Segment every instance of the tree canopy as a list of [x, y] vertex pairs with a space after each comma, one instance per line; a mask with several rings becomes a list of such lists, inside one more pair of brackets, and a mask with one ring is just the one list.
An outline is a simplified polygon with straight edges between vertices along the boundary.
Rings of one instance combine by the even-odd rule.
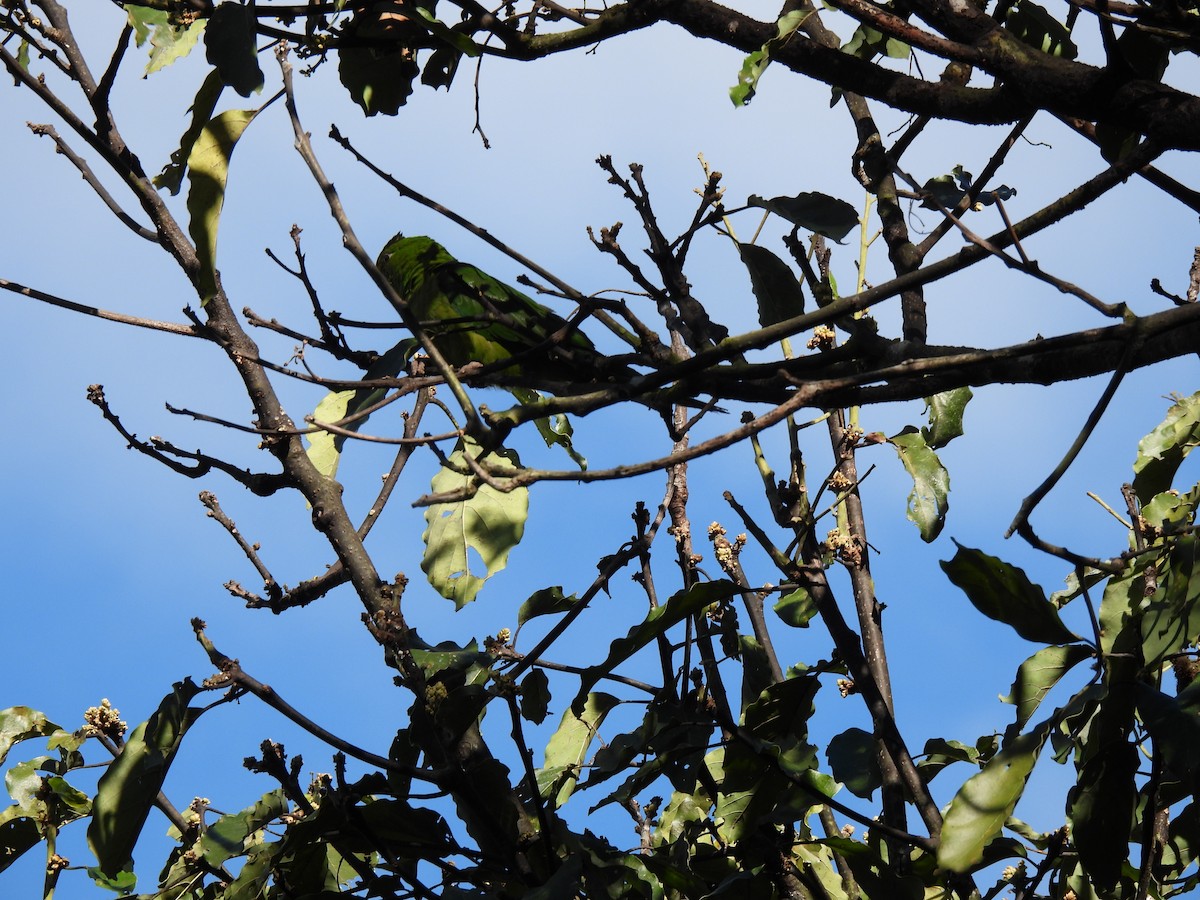
[[[52, 722], [36, 696], [0, 712], [9, 806], [0, 813], [0, 872], [44, 850], [43, 896], [86, 890], [177, 900], [357, 897], [1147, 898], [1186, 895], [1199, 885], [1200, 576], [1194, 575], [1200, 399], [1189, 379], [1200, 347], [1200, 248], [1168, 231], [1200, 212], [1188, 165], [1200, 145], [1200, 99], [1191, 94], [1200, 7], [1172, 2], [788, 1], [769, 19], [704, 0], [636, 0], [604, 6], [478, 2], [130, 0], [107, 8], [45, 0], [0, 3], [0, 60], [32, 122], [3, 110], [11, 141], [36, 139], [53, 201], [72, 211], [98, 198], [116, 232], [39, 235], [64, 255], [23, 281], [0, 269], [5, 293], [200, 349], [186, 407], [167, 396], [169, 419], [199, 423], [200, 446], [143, 432], [112, 389], [91, 383], [86, 396], [121, 446], [201, 488], [200, 502], [250, 572], [224, 588], [287, 643], [290, 622], [319, 606], [357, 630], [385, 665], [370, 671], [395, 697], [369, 715], [386, 739], [358, 740], [328, 725], [355, 686], [320, 646], [294, 646], [291, 662], [329, 682], [298, 697], [261, 680], [266, 648], [190, 617], [198, 655], [177, 670], [138, 672], [164, 699], [133, 729], [103, 696], [77, 723]], [[641, 97], [604, 93], [605, 73], [646, 60], [605, 51], [652, 27], [644, 45], [665, 54], [672, 30], [729, 48], [728, 101], [744, 115], [783, 96], [752, 138], [765, 145], [808, 127], [784, 172], [722, 172], [701, 155], [690, 205], [657, 189], [659, 172], [603, 152], [595, 163], [627, 222], [587, 228], [592, 270], [553, 258], [556, 236], [504, 227], [535, 201], [588, 222], [575, 194], [550, 190], [540, 169], [570, 129], [597, 124], [616, 133], [650, 98], [660, 83], [644, 74]], [[172, 767], [222, 713], [262, 722], [268, 714], [325, 749], [328, 773], [268, 738], [244, 767], [272, 785], [233, 810], [179, 801]], [[531, 88], [510, 87], [503, 115], [540, 129], [520, 168], [438, 174], [405, 161], [416, 146], [433, 161], [464, 141], [487, 148], [491, 65], [532, 86], [557, 56], [596, 52], [597, 102], [535, 110]], [[1013, 671], [1000, 711], [930, 728], [905, 712], [935, 680], [967, 676], [944, 664], [958, 644]], [[1087, 405], [1005, 430], [1003, 448], [972, 445], [974, 393], [1083, 380]], [[1125, 483], [1096, 486], [1107, 533], [1069, 517], [1034, 519], [1083, 452], [1134, 461]], [[945, 633], [929, 607], [919, 673], [889, 666], [901, 645], [887, 608], [935, 593], [969, 601], [971, 633]], [[1008, 503], [979, 548], [949, 538], [952, 456]], [[290, 155], [305, 177], [259, 203], [295, 216], [290, 235], [255, 236], [268, 261], [230, 243], [231, 228], [259, 213], [243, 200]], [[1146, 428], [1097, 449], [1116, 396], [1131, 377], [1158, 385]], [[892, 519], [931, 547], [897, 584], [880, 579]], [[1058, 768], [1051, 822], [1024, 820], [1032, 772]], [[447, 87], [474, 99], [474, 118], [451, 133], [429, 116]], [[122, 299], [148, 246], [159, 256], [152, 310]], [[153, 391], [162, 372], [99, 329], [96, 340]], [[552, 577], [516, 588], [500, 573], [523, 553], [541, 554]], [[1143, 221], [1105, 221], [1096, 211], [1133, 190], [1152, 199]], [[106, 305], [57, 286], [85, 258]], [[869, 505], [877, 465], [905, 479], [891, 506]], [[845, 139], [815, 139], [814, 96], [845, 122]], [[1039, 475], [1019, 486], [987, 472], [1020, 455]], [[927, 144], [963, 148], [962, 163], [930, 170]], [[538, 497], [555, 497], [557, 532], [539, 531]], [[278, 305], [256, 273], [269, 266], [288, 285]], [[1049, 565], [1066, 586], [1049, 594], [1028, 571]], [[464, 207], [483, 180], [505, 203]], [[633, 138], [650, 146], [670, 127], [664, 118]], [[1012, 304], [971, 305], [1002, 283]], [[137, 616], [137, 601], [112, 599], [115, 616]], [[1060, 426], [1073, 436], [1065, 450], [1044, 437]], [[1039, 140], [1040, 165], [1012, 163]], [[1170, 247], [1167, 259], [1138, 250], [1142, 240]], [[324, 269], [344, 248], [355, 269]], [[303, 554], [281, 549], [302, 532]]]

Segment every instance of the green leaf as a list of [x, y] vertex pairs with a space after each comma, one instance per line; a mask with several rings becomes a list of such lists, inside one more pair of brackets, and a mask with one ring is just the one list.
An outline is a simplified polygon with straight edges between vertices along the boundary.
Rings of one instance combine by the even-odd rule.
[[948, 740], [941, 738], [931, 738], [926, 741], [922, 756], [917, 765], [926, 781], [930, 780], [943, 769], [956, 762], [969, 762], [979, 764], [981, 755], [979, 748], [954, 740]]
[[787, 624], [793, 627], [806, 628], [809, 622], [817, 612], [817, 605], [808, 590], [804, 588], [800, 588], [780, 598], [773, 608], [777, 615]]
[[221, 900], [259, 900], [263, 897], [266, 886], [274, 872], [277, 858], [283, 850], [285, 841], [260, 844], [250, 849], [246, 855], [246, 860], [235, 879], [226, 890]]
[[1158, 669], [1168, 656], [1186, 649], [1200, 637], [1200, 567], [1197, 563], [1198, 540], [1194, 534], [1179, 536], [1172, 544], [1166, 566], [1160, 566], [1158, 590], [1142, 603], [1139, 610], [1143, 663], [1148, 670]]
[[541, 724], [548, 712], [548, 706], [551, 696], [548, 685], [548, 678], [542, 669], [534, 669], [523, 680], [520, 687], [520, 702], [519, 707], [522, 716], [535, 724]]
[[693, 826], [706, 820], [710, 800], [702, 793], [691, 794], [675, 791], [671, 796], [666, 806], [659, 815], [652, 840], [653, 847], [668, 845], [679, 846], [676, 842], [684, 838]]
[[170, 162], [165, 166], [160, 174], [151, 179], [157, 188], [169, 190], [172, 195], [178, 194], [192, 149], [212, 115], [225, 86], [216, 71], [212, 71], [206, 78], [198, 92], [189, 110], [192, 114], [191, 122], [181, 138], [180, 145], [171, 155]]
[[564, 613], [568, 611], [577, 603], [579, 598], [574, 594], [563, 596], [561, 585], [538, 590], [528, 598], [520, 607], [518, 613], [518, 628], [530, 620], [541, 615]]
[[[351, 390], [332, 391], [323, 398], [314, 410], [312, 417], [317, 423], [334, 424], [373, 406], [387, 395], [384, 388], [360, 388]], [[346, 437], [329, 431], [317, 431], [305, 436], [309, 446], [306, 452], [310, 460], [322, 475], [331, 479], [335, 477], [340, 461], [340, 456]], [[419, 348], [419, 344], [414, 338], [406, 338], [378, 357], [367, 369], [363, 376], [364, 381], [398, 377], [414, 354]], [[370, 417], [368, 413], [340, 426], [350, 432], [359, 432]]]
[[430, 33], [439, 39], [446, 45], [452, 47], [461, 54], [471, 57], [478, 57], [482, 52], [480, 47], [471, 39], [469, 35], [453, 29], [436, 18], [430, 9], [417, 3], [413, 8], [417, 14], [424, 22]]
[[1200, 768], [1200, 717], [1193, 711], [1185, 709], [1180, 701], [1139, 680], [1134, 685], [1138, 715], [1153, 739], [1155, 748], [1161, 754], [1167, 770], [1183, 781], [1190, 791], [1195, 792]]
[[207, 19], [197, 18], [185, 26], [179, 28], [174, 15], [166, 11], [131, 5], [126, 6], [129, 24], [133, 27], [136, 46], [142, 47], [148, 38], [151, 46], [145, 74], [148, 75], [160, 70], [186, 56], [193, 50], [207, 25]]
[[1110, 578], [1104, 589], [1097, 616], [1100, 628], [1100, 647], [1105, 656], [1115, 653], [1132, 655], [1139, 650], [1142, 641], [1141, 628], [1141, 609], [1145, 596], [1145, 580], [1133, 566], [1123, 573]]
[[909, 45], [865, 24], [860, 24], [848, 42], [841, 47], [842, 51], [846, 53], [868, 61], [880, 55], [898, 59], [907, 59], [911, 53]]
[[986, 846], [999, 835], [1005, 822], [1011, 815], [1023, 792], [1029, 776], [1055, 721], [1050, 719], [1040, 725], [1033, 731], [1019, 736], [990, 760], [979, 773], [967, 781], [952, 800], [945, 816], [937, 857], [939, 866], [957, 873], [969, 872], [982, 861]]
[[1090, 646], [1076, 643], [1065, 646], [1050, 646], [1037, 651], [1022, 663], [1019, 667], [1009, 695], [1000, 697], [1002, 702], [1017, 706], [1017, 718], [1012, 728], [1014, 732], [1019, 732], [1037, 709], [1047, 694], [1069, 670], [1082, 661], [1094, 657], [1094, 652]]
[[15, 706], [0, 711], [0, 763], [4, 762], [8, 753], [15, 744], [26, 740], [53, 735], [62, 731], [60, 727], [52, 722], [41, 712], [25, 706]]
[[1020, 0], [1009, 9], [1004, 26], [1020, 40], [1048, 54], [1070, 60], [1075, 59], [1078, 51], [1066, 27], [1060, 23], [1041, 6], [1028, 0]]
[[0, 812], [0, 874], [4, 871], [25, 853], [40, 843], [42, 837], [36, 821], [32, 818], [21, 814], [22, 810], [16, 804]]
[[963, 434], [963, 414], [966, 406], [973, 396], [970, 387], [962, 387], [934, 395], [925, 400], [930, 424], [928, 428], [922, 428], [921, 433], [927, 445], [934, 450], [942, 448], [955, 438]]
[[1007, 624], [1026, 640], [1050, 644], [1074, 643], [1081, 639], [1063, 624], [1054, 605], [1049, 602], [1040, 588], [1032, 583], [1022, 570], [978, 550], [965, 547], [956, 542], [957, 552], [953, 558], [940, 564], [952, 583], [964, 591], [972, 604], [987, 617]]
[[24, 71], [28, 73], [31, 59], [30, 52], [30, 46], [27, 40], [22, 39], [18, 47], [18, 51], [16, 57], [17, 65]]
[[227, 0], [215, 8], [210, 15], [208, 28], [205, 34], [206, 58], [216, 69], [223, 83], [235, 89], [242, 97], [249, 97], [251, 93], [261, 92], [265, 79], [257, 60], [256, 37], [257, 18], [253, 4], [243, 5], [235, 0]]
[[[341, 448], [345, 437], [329, 431], [319, 430], [306, 435], [308, 446], [306, 453], [310, 461], [320, 474], [331, 479], [335, 477], [340, 461]], [[311, 416], [315, 423], [330, 424], [338, 423], [348, 415], [350, 404], [361, 391], [354, 389], [348, 390], [332, 391], [320, 401]], [[364, 423], [360, 418], [352, 425], [345, 426], [350, 430], [355, 430]]]
[[225, 194], [230, 157], [237, 142], [259, 110], [229, 110], [210, 120], [202, 129], [189, 154], [187, 165], [190, 185], [187, 200], [189, 219], [188, 231], [195, 244], [200, 267], [197, 283], [203, 306], [217, 293], [216, 255], [218, 226]]
[[88, 867], [87, 873], [97, 886], [107, 890], [113, 891], [124, 896], [131, 893], [136, 886], [137, 878], [131, 870], [123, 870], [111, 876], [106, 874], [98, 867]]
[[[937, 210], [939, 206], [954, 209], [973, 185], [973, 175], [959, 163], [948, 173], [929, 179], [922, 187], [922, 193], [927, 195], [920, 205], [924, 208]], [[1017, 190], [1006, 185], [1001, 185], [992, 189], [979, 191], [976, 196], [977, 202], [987, 206], [993, 205], [998, 200], [1007, 200], [1016, 195]]]
[[555, 808], [561, 807], [573, 792], [590, 746], [609, 711], [619, 703], [618, 698], [605, 693], [589, 693], [580, 709], [565, 709], [558, 728], [546, 746], [544, 766], [537, 771], [537, 785], [540, 796], [548, 800], [553, 800]]
[[859, 214], [851, 204], [820, 192], [803, 192], [793, 197], [779, 196], [768, 200], [753, 194], [748, 198], [747, 205], [769, 210], [795, 225], [825, 236], [840, 243], [849, 233], [859, 226]]
[[351, 97], [363, 110], [367, 116], [383, 115], [396, 115], [412, 93], [413, 82], [420, 71], [412, 50], [405, 48], [391, 52], [380, 52], [371, 47], [346, 47], [339, 50], [338, 57], [339, 78]]
[[700, 582], [671, 596], [666, 603], [652, 609], [642, 622], [630, 629], [626, 637], [613, 641], [605, 661], [584, 671], [580, 691], [575, 700], [577, 705], [596, 682], [672, 626], [718, 602], [740, 593], [736, 585], [726, 579], [712, 582]]
[[55, 798], [68, 811], [67, 815], [60, 815], [60, 822], [88, 815], [91, 811], [91, 801], [88, 796], [71, 785], [60, 776], [55, 775], [45, 778], [45, 785], [47, 792]]
[[[486, 580], [505, 567], [509, 553], [521, 541], [528, 512], [528, 489], [521, 486], [505, 493], [487, 484], [479, 484], [473, 496], [453, 503], [441, 503], [430, 506], [425, 513], [427, 527], [422, 536], [426, 548], [421, 565], [431, 585], [444, 597], [454, 601], [458, 609], [475, 599]], [[475, 477], [444, 467], [433, 477], [431, 488], [434, 493], [457, 490], [471, 485]], [[471, 438], [462, 438], [448, 461], [452, 465], [466, 468], [466, 457], [479, 458], [481, 449]], [[521, 465], [514, 451], [500, 449], [487, 456], [490, 464], [502, 459], [515, 466]], [[478, 575], [478, 561], [483, 564], [483, 573]]]
[[[573, 448], [573, 428], [566, 414], [557, 414], [534, 420], [534, 424], [547, 447], [561, 446], [582, 471], [587, 470], [587, 460]], [[509, 392], [522, 404], [531, 404], [542, 400], [542, 395], [536, 390], [519, 387], [508, 387]]]
[[215, 868], [220, 866], [227, 860], [244, 852], [247, 839], [271, 822], [288, 812], [288, 802], [281, 787], [266, 794], [254, 804], [238, 813], [225, 815], [204, 830], [197, 849], [207, 864]]
[[791, 268], [773, 252], [763, 247], [751, 244], [739, 244], [738, 249], [743, 263], [749, 272], [753, 292], [758, 301], [759, 323], [765, 327], [803, 314], [805, 302], [801, 286]]
[[443, 46], [435, 49], [427, 59], [421, 73], [421, 83], [426, 85], [436, 90], [441, 87], [449, 88], [457, 71], [463, 54], [454, 48], [447, 46]]
[[435, 645], [429, 645], [418, 636], [414, 629], [410, 634], [410, 643], [413, 662], [422, 669], [427, 680], [433, 680], [442, 673], [466, 673], [476, 666], [486, 669], [491, 660], [490, 655], [479, 650], [475, 641], [471, 640], [461, 647], [451, 641], [445, 641]]
[[1067, 808], [1072, 841], [1086, 870], [1101, 896], [1111, 896], [1129, 854], [1129, 840], [1139, 793], [1135, 780], [1139, 766], [1139, 755], [1136, 747], [1125, 740], [1108, 740], [1102, 750], [1095, 753], [1081, 769], [1076, 786], [1070, 791]]
[[882, 774], [879, 766], [877, 741], [870, 733], [858, 728], [850, 728], [831, 738], [826, 749], [826, 756], [834, 778], [845, 785], [848, 790], [856, 796], [870, 801], [875, 789], [882, 785]]
[[738, 76], [737, 84], [730, 89], [730, 96], [735, 107], [741, 107], [749, 103], [755, 95], [758, 82], [771, 60], [771, 54], [781, 48], [803, 23], [812, 11], [793, 10], [784, 14], [776, 23], [777, 34], [762, 45], [760, 50], [751, 52], [744, 61]]
[[5, 786], [8, 793], [22, 813], [28, 815], [37, 822], [41, 831], [50, 821], [49, 806], [44, 795], [44, 779], [40, 767], [51, 758], [43, 756], [22, 762], [10, 768], [5, 775]]
[[127, 736], [121, 752], [100, 778], [93, 804], [92, 817], [87, 836], [89, 846], [99, 862], [100, 872], [113, 878], [132, 865], [132, 852], [186, 731], [200, 712], [189, 708], [187, 703], [201, 690], [189, 679], [175, 684], [173, 693], [166, 696], [155, 713]]
[[907, 518], [917, 525], [922, 539], [926, 542], [931, 542], [939, 535], [944, 525], [948, 508], [949, 476], [933, 449], [927, 445], [924, 435], [909, 425], [902, 431], [888, 440], [896, 449], [902, 464], [913, 479], [914, 487], [908, 498]]
[[1137, 457], [1133, 465], [1134, 476], [1133, 485], [1140, 501], [1146, 505], [1154, 496], [1170, 489], [1177, 470], [1193, 448], [1200, 444], [1200, 391], [1188, 397], [1180, 399], [1171, 406], [1162, 422], [1139, 442]]

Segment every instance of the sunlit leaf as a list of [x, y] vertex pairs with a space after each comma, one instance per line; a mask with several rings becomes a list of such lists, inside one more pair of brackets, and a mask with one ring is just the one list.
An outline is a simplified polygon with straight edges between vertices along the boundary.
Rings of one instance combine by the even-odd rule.
[[223, 205], [231, 155], [237, 142], [258, 111], [254, 110], [229, 110], [215, 117], [204, 126], [189, 153], [187, 165], [190, 186], [187, 199], [189, 218], [188, 231], [195, 244], [200, 266], [198, 284], [203, 306], [217, 293], [216, 259], [218, 226]]
[[759, 50], [751, 52], [745, 59], [738, 76], [737, 84], [730, 89], [730, 96], [735, 107], [741, 107], [749, 103], [755, 95], [759, 80], [771, 61], [771, 54], [784, 45], [811, 13], [811, 11], [791, 10], [783, 15], [776, 23], [776, 35], [766, 42]]
[[1015, 705], [1017, 709], [1017, 717], [1013, 727], [1014, 732], [1019, 731], [1032, 716], [1048, 693], [1070, 669], [1080, 662], [1095, 656], [1092, 648], [1084, 644], [1071, 644], [1066, 646], [1050, 646], [1036, 652], [1022, 663], [1019, 667], [1009, 695], [1000, 698], [1003, 702]]
[[232, 857], [242, 855], [248, 838], [288, 811], [288, 802], [281, 788], [266, 794], [251, 806], [238, 813], [223, 816], [205, 829], [197, 849], [209, 866], [218, 867]]
[[25, 706], [15, 706], [0, 711], [0, 763], [3, 763], [8, 753], [15, 744], [25, 740], [52, 735], [62, 731], [60, 727], [52, 722], [41, 712]]
[[[370, 414], [358, 415], [386, 397], [386, 390], [382, 388], [360, 388], [350, 390], [332, 391], [319, 402], [311, 417], [318, 423], [333, 424], [352, 416], [358, 416], [340, 426], [348, 431], [357, 432], [364, 428]], [[321, 474], [331, 479], [336, 476], [343, 446], [347, 437], [322, 429], [305, 435], [309, 445], [306, 452], [310, 460]], [[415, 339], [406, 338], [378, 357], [364, 373], [363, 381], [398, 377], [420, 345]]]
[[[528, 515], [528, 489], [522, 486], [506, 492], [486, 484], [479, 484], [472, 497], [454, 502], [434, 504], [425, 511], [427, 527], [422, 536], [425, 548], [421, 566], [432, 586], [444, 597], [454, 601], [458, 608], [474, 600], [485, 582], [505, 567], [509, 553], [521, 540]], [[443, 466], [433, 478], [431, 488], [434, 494], [466, 488], [474, 477]], [[449, 458], [449, 465], [465, 468], [468, 453], [473, 459], [480, 457], [480, 447], [471, 438], [463, 438]], [[501, 450], [487, 455], [489, 465], [501, 461], [519, 467], [519, 461], [513, 451]]]
[[[574, 431], [569, 419], [564, 413], [534, 420], [534, 424], [547, 447], [561, 446], [581, 470], [587, 470], [587, 460], [575, 450], [573, 443]], [[536, 390], [510, 386], [508, 389], [521, 404], [532, 404], [542, 399], [542, 395]]]
[[261, 90], [266, 80], [257, 60], [256, 35], [257, 18], [253, 4], [244, 5], [233, 0], [226, 0], [216, 7], [209, 16], [209, 25], [205, 33], [206, 59], [215, 67], [223, 82], [245, 98]]
[[1171, 655], [1183, 651], [1200, 638], [1200, 565], [1196, 554], [1200, 546], [1194, 533], [1178, 537], [1173, 543], [1165, 566], [1160, 567], [1158, 590], [1142, 603], [1139, 610], [1143, 660], [1146, 667], [1156, 669]]
[[471, 57], [478, 57], [482, 52], [480, 47], [473, 41], [469, 35], [451, 28], [437, 18], [430, 9], [420, 4], [415, 4], [412, 8], [423, 21], [430, 33], [447, 45], [452, 47], [461, 54]]
[[1188, 397], [1180, 399], [1170, 407], [1163, 421], [1139, 442], [1137, 457], [1133, 465], [1134, 476], [1133, 485], [1140, 501], [1145, 505], [1156, 495], [1168, 490], [1180, 465], [1188, 455], [1200, 442], [1200, 391]]
[[194, 48], [205, 31], [208, 20], [197, 17], [185, 25], [178, 24], [179, 19], [170, 12], [130, 4], [125, 7], [129, 23], [133, 27], [136, 46], [142, 47], [148, 39], [150, 43], [149, 61], [144, 73], [149, 75], [188, 55]]
[[1040, 588], [1033, 584], [1022, 570], [978, 550], [965, 547], [956, 542], [957, 552], [951, 560], [941, 562], [941, 566], [953, 583], [965, 592], [971, 603], [985, 616], [1009, 625], [1022, 637], [1031, 641], [1050, 644], [1063, 644], [1076, 642], [1080, 639], [1063, 624], [1054, 605], [1049, 602]]
[[866, 24], [860, 24], [849, 41], [842, 46], [842, 51], [865, 60], [870, 60], [880, 55], [898, 59], [907, 59], [911, 53], [909, 45]]
[[147, 720], [127, 735], [121, 752], [100, 778], [93, 802], [92, 819], [87, 833], [88, 843], [99, 863], [100, 870], [110, 878], [131, 866], [133, 849], [174, 759], [184, 735], [199, 713], [187, 705], [200, 689], [188, 679], [175, 685], [174, 691], [163, 699], [157, 711]]
[[925, 436], [911, 425], [888, 440], [896, 449], [902, 464], [913, 480], [914, 486], [908, 497], [907, 518], [916, 524], [924, 541], [931, 542], [940, 534], [945, 522], [945, 516], [948, 510], [949, 475], [934, 451], [926, 443]]
[[747, 201], [748, 205], [769, 210], [793, 224], [840, 242], [852, 231], [859, 226], [859, 214], [851, 204], [820, 192], [804, 192], [792, 197], [781, 196], [767, 199], [752, 194]]
[[806, 628], [809, 622], [817, 612], [816, 603], [807, 589], [800, 588], [780, 598], [773, 608], [777, 615], [787, 624], [793, 627]]
[[942, 448], [955, 438], [963, 434], [963, 416], [966, 406], [973, 397], [971, 389], [965, 386], [928, 397], [925, 401], [930, 424], [928, 428], [922, 428], [921, 433], [928, 447], [934, 450]]
[[751, 244], [738, 244], [739, 255], [750, 276], [752, 290], [758, 302], [758, 317], [760, 325], [764, 327], [801, 315], [804, 311], [804, 295], [800, 284], [791, 268], [773, 252], [763, 247]]
[[560, 807], [573, 792], [583, 764], [598, 730], [610, 710], [619, 702], [617, 697], [604, 693], [589, 693], [579, 710], [568, 709], [564, 712], [558, 728], [546, 746], [544, 766], [538, 770], [538, 791], [544, 799], [553, 800], [555, 808]]
[[966, 782], [952, 800], [945, 816], [937, 858], [939, 866], [954, 872], [969, 872], [982, 861], [986, 846], [998, 836], [1025, 789], [1026, 783], [1054, 723], [1053, 718], [1043, 723], [1034, 730], [1017, 738], [990, 760], [981, 771]]

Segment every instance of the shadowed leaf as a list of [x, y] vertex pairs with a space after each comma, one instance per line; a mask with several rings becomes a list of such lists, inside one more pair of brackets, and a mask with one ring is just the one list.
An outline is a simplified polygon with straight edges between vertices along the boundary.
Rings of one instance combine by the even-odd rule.
[[1061, 644], [1077, 642], [1079, 638], [1062, 623], [1057, 610], [1045, 597], [1041, 589], [1032, 583], [1022, 570], [978, 550], [955, 544], [958, 549], [952, 560], [941, 562], [941, 567], [953, 583], [964, 591], [972, 604], [985, 616], [1009, 625], [1023, 638], [1035, 642]]
[[188, 679], [176, 684], [173, 693], [164, 698], [156, 712], [127, 736], [121, 752], [100, 778], [93, 803], [92, 818], [87, 835], [89, 845], [98, 860], [100, 871], [110, 878], [131, 866], [133, 849], [174, 759], [184, 735], [199, 713], [187, 705], [200, 689]]
[[224, 84], [234, 88], [242, 97], [249, 97], [250, 93], [260, 92], [265, 82], [264, 74], [258, 64], [256, 46], [256, 31], [257, 19], [253, 5], [243, 5], [232, 0], [227, 0], [217, 6], [210, 15], [208, 27], [204, 34], [207, 60], [214, 65]]
[[768, 249], [753, 244], [740, 244], [738, 248], [742, 261], [749, 273], [753, 292], [758, 302], [758, 317], [760, 325], [765, 327], [804, 313], [804, 295], [800, 284], [792, 270], [784, 261]]
[[849, 203], [820, 192], [804, 192], [792, 197], [783, 196], [767, 199], [754, 195], [748, 197], [747, 204], [769, 210], [793, 224], [840, 242], [853, 230], [859, 226], [859, 214]]
[[843, 783], [850, 792], [863, 799], [872, 799], [873, 791], [882, 785], [882, 774], [879, 767], [877, 742], [871, 734], [859, 728], [850, 728], [831, 738], [826, 748], [826, 756], [834, 778]]

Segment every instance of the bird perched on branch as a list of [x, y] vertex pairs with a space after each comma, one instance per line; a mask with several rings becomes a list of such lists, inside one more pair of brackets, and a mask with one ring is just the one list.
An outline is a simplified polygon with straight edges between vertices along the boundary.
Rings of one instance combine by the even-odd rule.
[[[458, 260], [430, 237], [396, 235], [382, 250], [377, 265], [407, 303], [447, 362], [458, 368], [474, 363], [487, 365], [514, 358], [513, 366], [503, 369], [499, 374], [528, 376], [530, 380], [563, 383], [594, 383], [604, 377], [603, 356], [586, 336], [548, 308], [475, 267]], [[612, 366], [609, 373], [637, 375], [626, 367]]]

